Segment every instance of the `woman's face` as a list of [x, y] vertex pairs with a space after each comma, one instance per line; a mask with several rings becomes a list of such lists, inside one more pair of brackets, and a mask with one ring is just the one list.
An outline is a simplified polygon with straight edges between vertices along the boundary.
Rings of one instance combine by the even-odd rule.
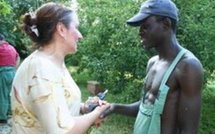
[[69, 25], [69, 26], [66, 31], [66, 36], [65, 41], [67, 48], [67, 49], [69, 52], [70, 53], [75, 53], [77, 50], [77, 44], [79, 40], [83, 38], [82, 35], [78, 29], [79, 25], [79, 22], [77, 16], [72, 15], [74, 16], [72, 16], [72, 21]]

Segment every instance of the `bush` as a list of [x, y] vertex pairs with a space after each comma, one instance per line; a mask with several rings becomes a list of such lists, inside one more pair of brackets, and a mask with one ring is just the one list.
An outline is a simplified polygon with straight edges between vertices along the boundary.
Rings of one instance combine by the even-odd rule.
[[138, 30], [134, 28], [126, 26], [126, 20], [132, 16], [138, 9], [135, 7], [139, 7], [140, 2], [127, 0], [111, 1], [101, 0], [91, 1], [79, 0], [81, 8], [79, 14], [81, 21], [81, 27], [80, 29], [84, 37], [83, 41], [80, 43], [79, 48], [77, 55], [81, 55], [80, 65], [80, 69], [87, 68], [92, 74], [92, 78], [103, 83], [108, 88], [115, 92], [115, 93], [120, 92], [126, 87], [127, 83], [131, 82], [136, 79], [140, 79], [142, 80], [145, 73], [145, 69], [147, 58], [145, 53], [139, 44]]
[[[131, 82], [136, 79], [142, 81], [145, 75], [145, 68], [147, 63], [148, 57], [152, 56], [151, 54], [147, 54], [141, 47], [139, 42], [140, 40], [138, 36], [138, 28], [129, 27], [125, 24], [126, 20], [135, 14], [138, 10], [142, 1], [136, 0], [117, 0], [119, 1], [111, 0], [108, 1], [104, 0], [99, 0], [91, 1], [79, 0], [80, 8], [79, 14], [81, 21], [81, 25], [80, 29], [84, 36], [84, 38], [80, 44], [78, 53], [74, 58], [80, 66], [80, 70], [86, 68], [92, 73], [92, 78], [103, 83], [115, 93], [121, 93], [129, 84], [135, 85]], [[208, 74], [215, 69], [212, 61], [215, 61], [215, 55], [214, 51], [215, 47], [214, 42], [215, 19], [212, 19], [215, 17], [213, 13], [215, 9], [215, 2], [210, 0], [193, 0], [189, 1], [183, 0], [174, 0], [179, 8], [180, 14], [180, 21], [178, 27], [177, 36], [181, 44], [193, 52], [201, 61], [205, 69], [205, 73]], [[79, 56], [80, 60], [76, 60]]]
[[199, 58], [202, 63], [205, 70], [206, 76], [208, 77], [215, 68], [214, 64], [215, 58], [215, 51], [214, 53], [215, 47], [214, 43], [215, 39], [215, 14], [214, 16], [215, 8], [215, 1], [209, 0], [175, 0], [180, 10], [180, 21], [178, 31], [178, 37], [182, 45], [183, 45], [190, 50]]

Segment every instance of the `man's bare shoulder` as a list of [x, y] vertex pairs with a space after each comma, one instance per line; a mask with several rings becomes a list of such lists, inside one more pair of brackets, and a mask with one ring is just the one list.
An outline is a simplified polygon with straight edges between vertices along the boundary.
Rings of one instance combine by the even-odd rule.
[[148, 60], [147, 67], [147, 73], [150, 67], [151, 69], [151, 67], [155, 62], [156, 61], [157, 61], [159, 57], [157, 56], [159, 55], [157, 55], [152, 57]]
[[203, 68], [201, 63], [196, 56], [189, 51], [187, 51], [184, 56], [181, 60], [177, 68], [177, 78], [179, 82], [181, 89], [189, 94], [191, 94], [200, 90], [201, 90], [202, 85], [203, 81]]
[[202, 64], [201, 63], [197, 57], [191, 52], [188, 50], [185, 54], [180, 63], [180, 70], [189, 71], [193, 72], [192, 71], [192, 70], [194, 71], [198, 71], [202, 72], [203, 70]]

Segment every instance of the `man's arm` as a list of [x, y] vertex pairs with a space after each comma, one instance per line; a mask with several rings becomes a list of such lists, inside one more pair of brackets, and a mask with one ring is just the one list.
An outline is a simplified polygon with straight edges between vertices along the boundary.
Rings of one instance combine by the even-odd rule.
[[110, 108], [105, 111], [101, 116], [103, 118], [113, 113], [120, 114], [128, 116], [136, 117], [139, 110], [140, 101], [136, 101], [138, 102], [135, 102], [131, 104], [111, 104]]
[[130, 104], [114, 104], [115, 109], [114, 107], [114, 113], [116, 113], [128, 116], [136, 117], [139, 110], [140, 101], [137, 101], [137, 102]]
[[197, 59], [193, 58], [189, 58], [182, 61], [184, 65], [180, 71], [179, 76], [179, 83], [180, 87], [179, 87], [181, 91], [179, 101], [178, 117], [180, 132], [180, 134], [197, 134], [200, 116], [201, 104], [201, 91], [203, 80], [203, 69], [201, 64]]
[[[139, 110], [139, 106], [141, 101], [136, 101], [138, 102], [135, 102], [131, 104], [114, 104], [116, 103], [111, 104], [110, 108], [104, 112], [101, 116], [101, 117], [105, 117], [113, 113], [121, 114], [124, 115], [129, 116], [136, 117]], [[155, 62], [158, 58], [158, 56], [153, 56], [155, 57], [150, 58], [147, 64], [146, 71], [147, 74], [148, 72], [151, 67]]]

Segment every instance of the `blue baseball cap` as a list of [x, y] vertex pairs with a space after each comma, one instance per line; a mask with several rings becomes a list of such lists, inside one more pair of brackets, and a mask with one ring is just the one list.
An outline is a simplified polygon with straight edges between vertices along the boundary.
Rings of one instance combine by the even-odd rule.
[[128, 20], [127, 19], [127, 24], [133, 26], [140, 26], [141, 22], [145, 19], [151, 15], [156, 15], [169, 17], [177, 21], [179, 20], [178, 15], [178, 10], [175, 4], [170, 0], [148, 0], [144, 2], [143, 2], [138, 13], [132, 17]]

